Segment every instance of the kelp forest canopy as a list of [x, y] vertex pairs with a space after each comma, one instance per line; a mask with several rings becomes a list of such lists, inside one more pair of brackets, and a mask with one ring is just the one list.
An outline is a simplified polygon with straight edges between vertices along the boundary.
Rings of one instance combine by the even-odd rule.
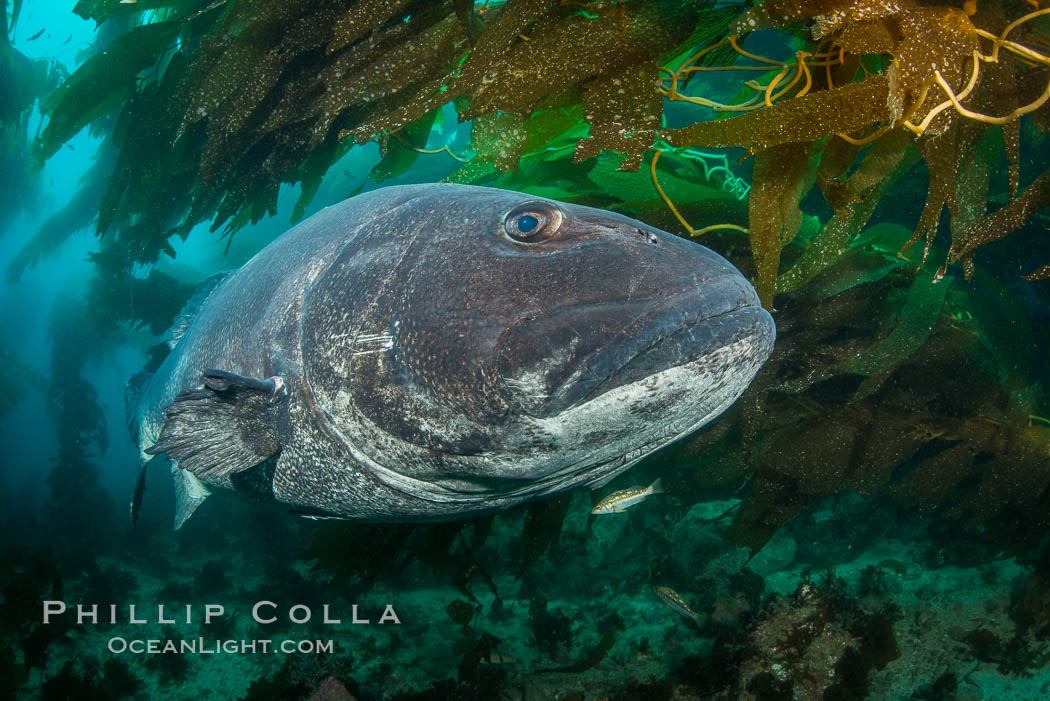
[[[40, 102], [47, 121], [33, 149], [45, 161], [84, 126], [109, 118], [96, 188], [99, 277], [118, 290], [135, 264], [151, 264], [200, 223], [228, 235], [275, 212], [282, 184], [302, 185], [294, 217], [302, 217], [329, 169], [354, 146], [377, 140], [383, 157], [369, 177], [378, 182], [404, 174], [422, 154], [461, 161], [446, 180], [508, 188], [623, 212], [686, 236], [699, 236], [748, 271], [781, 330], [775, 355], [741, 403], [712, 428], [657, 459], [677, 459], [675, 488], [685, 497], [746, 480], [748, 485], [732, 531], [741, 543], [757, 548], [779, 527], [828, 495], [846, 491], [887, 498], [999, 536], [1036, 539], [1050, 528], [1050, 422], [1046, 403], [1045, 326], [1050, 249], [1045, 243], [1050, 190], [1050, 3], [1046, 0], [762, 0], [754, 3], [665, 0], [445, 0], [79, 0], [76, 13], [123, 30]], [[472, 129], [469, 149], [427, 146], [431, 135], [453, 112]], [[1026, 253], [1011, 270], [981, 257], [1008, 235]], [[920, 206], [892, 206], [903, 195]]]

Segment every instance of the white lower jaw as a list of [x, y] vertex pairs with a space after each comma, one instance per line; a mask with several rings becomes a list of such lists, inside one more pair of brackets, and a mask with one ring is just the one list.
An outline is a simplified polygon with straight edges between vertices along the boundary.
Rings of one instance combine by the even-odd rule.
[[[550, 473], [542, 481], [555, 483], [550, 491], [581, 484], [598, 488], [655, 451], [692, 433], [723, 413], [745, 390], [767, 356], [756, 347], [759, 339], [745, 337], [694, 361], [666, 369], [641, 380], [621, 386], [555, 416], [535, 420], [537, 425], [560, 447], [554, 455], [568, 465]], [[664, 420], [657, 424], [639, 423], [638, 415], [660, 415]], [[664, 405], [674, 396], [684, 397], [670, 413]], [[602, 434], [616, 437], [597, 447], [594, 437]]]
[[[726, 410], [748, 386], [767, 355], [754, 347], [759, 340], [747, 337], [691, 362], [672, 367], [632, 383], [619, 386], [595, 398], [552, 417], [529, 419], [531, 430], [544, 434], [544, 455], [535, 457], [510, 454], [489, 456], [489, 473], [498, 465], [507, 475], [519, 475], [521, 487], [505, 491], [466, 491], [453, 485], [408, 476], [369, 460], [372, 474], [386, 485], [420, 499], [441, 503], [503, 508], [533, 498], [580, 486], [600, 487], [652, 453], [702, 427]], [[639, 412], [661, 417], [659, 424], [639, 422]], [[670, 400], [677, 404], [670, 412], [666, 405]], [[683, 401], [682, 396], [696, 399]]]

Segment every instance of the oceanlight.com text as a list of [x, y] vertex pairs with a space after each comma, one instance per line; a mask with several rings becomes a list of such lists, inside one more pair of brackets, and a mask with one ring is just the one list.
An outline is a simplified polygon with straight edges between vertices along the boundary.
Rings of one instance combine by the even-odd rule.
[[224, 640], [203, 638], [174, 640], [170, 639], [142, 639], [116, 636], [109, 639], [107, 647], [112, 654], [316, 654], [330, 654], [336, 652], [334, 640], [314, 640], [230, 639]]

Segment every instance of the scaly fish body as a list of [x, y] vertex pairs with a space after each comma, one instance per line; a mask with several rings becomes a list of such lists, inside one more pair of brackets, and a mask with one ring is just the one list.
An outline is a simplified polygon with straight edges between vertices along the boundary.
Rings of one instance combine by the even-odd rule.
[[643, 501], [651, 495], [664, 492], [659, 478], [647, 487], [633, 487], [618, 491], [602, 499], [592, 510], [592, 514], [620, 513], [633, 506]]
[[211, 493], [220, 492], [282, 506], [304, 515], [393, 522], [453, 520], [489, 513], [574, 487], [597, 488], [661, 447], [692, 432], [720, 414], [742, 393], [771, 352], [776, 329], [751, 285], [731, 264], [707, 248], [617, 214], [492, 188], [434, 184], [383, 188], [324, 209], [276, 239], [238, 270], [202, 286], [173, 329], [171, 352], [155, 374], [135, 379], [128, 401], [144, 464], [156, 454], [167, 454], [176, 484], [177, 526]]

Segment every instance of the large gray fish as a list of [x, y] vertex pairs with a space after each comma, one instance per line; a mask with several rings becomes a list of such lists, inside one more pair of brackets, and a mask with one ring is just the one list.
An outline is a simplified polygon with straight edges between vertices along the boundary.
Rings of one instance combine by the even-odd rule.
[[732, 265], [709, 249], [613, 213], [496, 189], [435, 184], [384, 188], [323, 210], [278, 238], [237, 271], [202, 286], [173, 330], [173, 350], [156, 373], [131, 382], [130, 419], [137, 425], [143, 465], [131, 510], [140, 504], [146, 462], [161, 452], [170, 456], [176, 489], [176, 528], [214, 491], [278, 503], [305, 515], [380, 521], [450, 520], [498, 510], [573, 487], [598, 487], [659, 448], [695, 430], [720, 414], [743, 392], [771, 351], [776, 330], [750, 284]]

